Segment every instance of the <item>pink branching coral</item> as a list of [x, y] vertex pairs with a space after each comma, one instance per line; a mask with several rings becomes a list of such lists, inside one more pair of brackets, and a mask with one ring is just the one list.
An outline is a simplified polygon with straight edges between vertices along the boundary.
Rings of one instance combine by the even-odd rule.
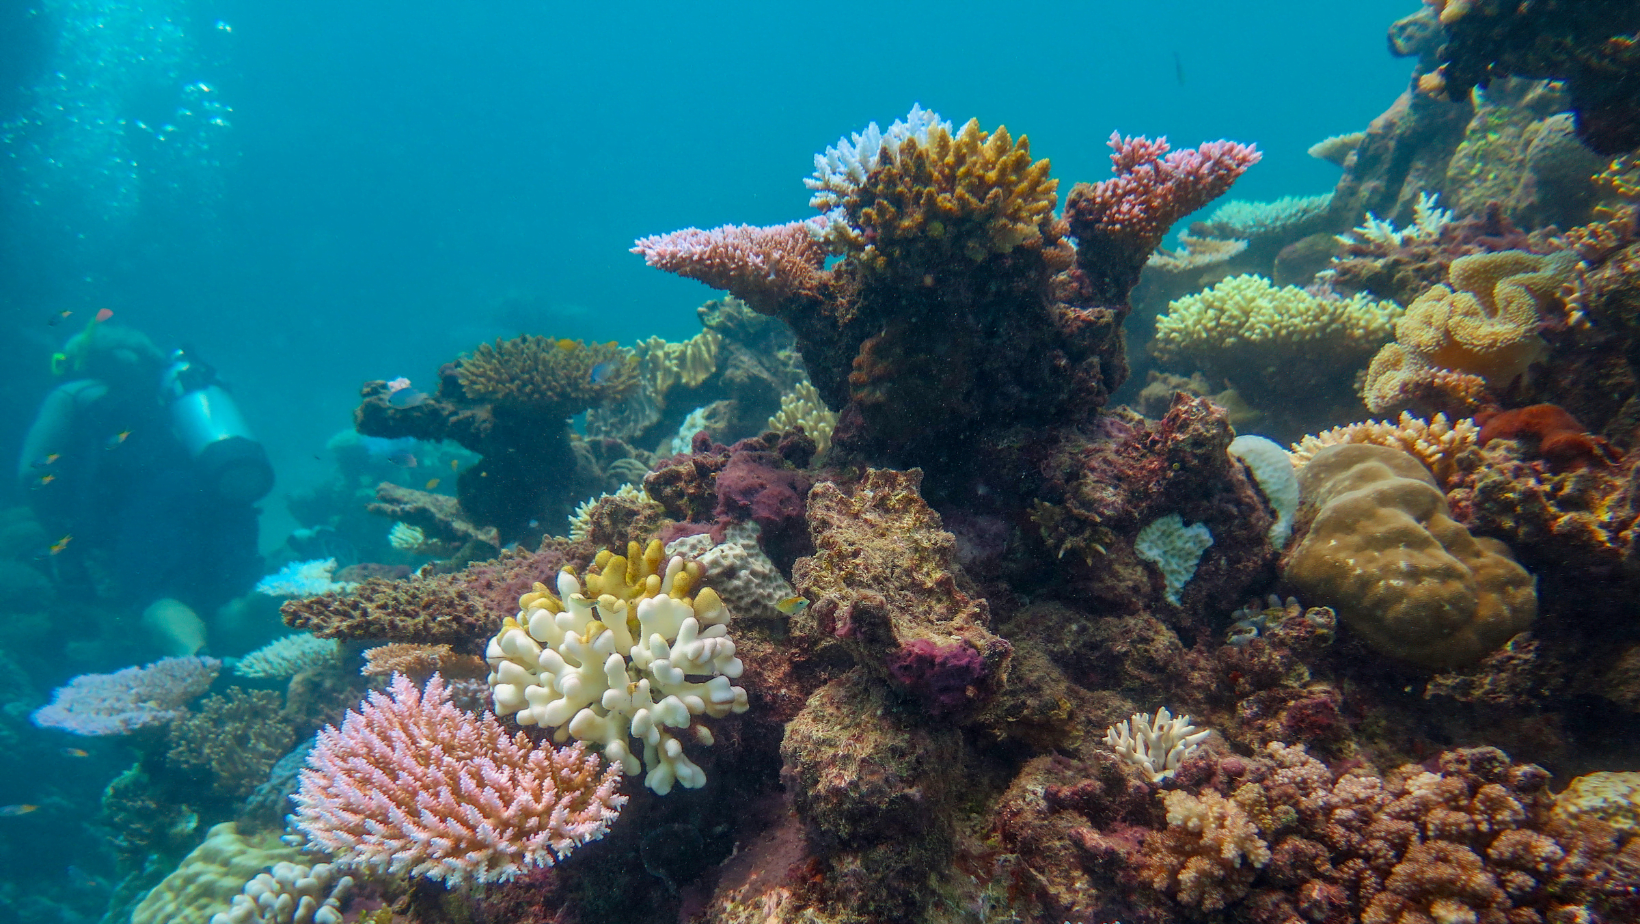
[[129, 667], [111, 674], [81, 675], [55, 691], [52, 702], [32, 713], [32, 721], [36, 726], [58, 728], [81, 735], [96, 736], [123, 735], [142, 728], [166, 724], [185, 714], [187, 704], [206, 690], [215, 679], [220, 669], [220, 662], [210, 657], [165, 658], [143, 667]]
[[727, 225], [707, 231], [692, 227], [662, 235], [654, 235], [637, 240], [631, 252], [644, 256], [648, 265], [729, 291], [760, 312], [772, 313], [779, 304], [794, 295], [817, 290], [827, 251], [811, 232], [818, 220], [812, 219], [773, 226]]
[[1091, 277], [1108, 274], [1119, 267], [1134, 278], [1093, 279], [1095, 291], [1103, 297], [1121, 298], [1132, 288], [1140, 268], [1171, 227], [1179, 219], [1223, 194], [1243, 172], [1263, 157], [1255, 147], [1225, 140], [1208, 142], [1195, 149], [1171, 151], [1165, 136], [1154, 140], [1140, 136], [1125, 138], [1115, 131], [1109, 141], [1115, 178], [1092, 184], [1077, 184], [1068, 196], [1064, 215], [1078, 241], [1080, 262]]
[[629, 797], [617, 793], [622, 778], [619, 765], [608, 766], [578, 743], [568, 748], [538, 747], [522, 732], [511, 738], [492, 714], [473, 715], [452, 705], [442, 678], [435, 674], [422, 692], [404, 675], [395, 675], [388, 695], [376, 692], [338, 728], [324, 728], [302, 774], [293, 821], [313, 848], [330, 853], [340, 863], [388, 874], [406, 873], [456, 883], [508, 881], [531, 867], [550, 866], [582, 844], [601, 838]]

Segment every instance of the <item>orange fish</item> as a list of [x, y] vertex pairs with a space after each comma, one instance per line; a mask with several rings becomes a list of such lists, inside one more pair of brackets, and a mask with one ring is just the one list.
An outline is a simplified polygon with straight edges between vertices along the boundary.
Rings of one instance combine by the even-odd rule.
[[48, 548], [51, 555], [57, 555], [64, 551], [73, 539], [72, 535], [66, 535]]
[[48, 320], [48, 326], [56, 326], [60, 320], [64, 320], [71, 316], [74, 313], [70, 310], [63, 310]]
[[24, 815], [37, 810], [40, 806], [33, 804], [11, 804], [13, 805], [0, 806], [0, 817], [14, 817]]
[[47, 473], [36, 480], [35, 488], [43, 487], [55, 481], [57, 476], [53, 473]]
[[105, 322], [113, 316], [113, 311], [107, 308], [103, 308], [98, 311], [95, 317], [97, 322]]
[[83, 749], [71, 747], [64, 747], [60, 749], [60, 754], [67, 757], [82, 758], [89, 756], [89, 752]]
[[435, 477], [427, 481], [425, 485], [425, 490], [431, 491], [437, 488], [440, 483], [440, 479]]

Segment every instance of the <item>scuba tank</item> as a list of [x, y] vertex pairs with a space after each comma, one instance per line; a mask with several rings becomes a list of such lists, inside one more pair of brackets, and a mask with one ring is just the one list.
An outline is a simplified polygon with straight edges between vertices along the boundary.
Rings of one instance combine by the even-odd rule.
[[167, 408], [174, 434], [189, 453], [208, 490], [226, 502], [248, 504], [266, 495], [274, 483], [273, 471], [264, 449], [254, 438], [231, 397], [220, 383], [211, 367], [190, 357], [184, 349], [173, 352], [172, 362], [161, 377], [160, 400]]

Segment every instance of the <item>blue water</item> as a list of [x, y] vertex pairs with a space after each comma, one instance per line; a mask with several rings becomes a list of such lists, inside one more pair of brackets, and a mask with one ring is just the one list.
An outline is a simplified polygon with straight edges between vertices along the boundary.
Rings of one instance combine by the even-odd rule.
[[[1029, 135], [1034, 155], [1050, 157], [1061, 186], [1108, 177], [1108, 134], [1164, 134], [1181, 146], [1222, 137], [1259, 144], [1266, 156], [1235, 188], [1240, 199], [1329, 191], [1339, 171], [1304, 152], [1324, 136], [1363, 129], [1404, 87], [1411, 65], [1387, 54], [1384, 29], [1414, 2], [1040, 2], [1011, 13], [996, 5], [880, 2], [567, 5], [526, 3], [326, 2], [7, 0], [0, 7], [0, 354], [0, 458], [13, 459], [38, 400], [50, 389], [49, 354], [102, 307], [167, 347], [188, 343], [220, 370], [270, 454], [279, 482], [264, 508], [262, 545], [275, 546], [294, 525], [281, 500], [326, 474], [325, 439], [349, 426], [362, 380], [407, 376], [429, 389], [437, 366], [486, 339], [523, 333], [627, 342], [654, 334], [679, 340], [700, 329], [693, 309], [713, 292], [646, 266], [626, 250], [635, 237], [693, 225], [781, 222], [809, 215], [803, 183], [814, 153], [874, 119], [885, 126], [917, 101], [960, 124], [970, 117]], [[99, 870], [94, 832], [39, 814], [0, 821], [8, 896], [33, 874], [61, 885], [72, 862]], [[121, 763], [64, 759], [50, 768], [65, 799], [84, 808]], [[37, 801], [11, 765], [6, 766], [0, 803]], [[24, 852], [18, 834], [45, 839], [49, 849]], [[0, 507], [27, 500], [14, 485]]]

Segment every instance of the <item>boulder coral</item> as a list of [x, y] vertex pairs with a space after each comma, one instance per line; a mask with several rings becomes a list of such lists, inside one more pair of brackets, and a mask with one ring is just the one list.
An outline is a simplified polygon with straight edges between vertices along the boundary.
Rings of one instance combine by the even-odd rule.
[[1452, 517], [1445, 499], [1428, 470], [1411, 455], [1386, 447], [1367, 444], [1344, 444], [1319, 451], [1300, 472], [1301, 493], [1312, 522], [1288, 558], [1284, 578], [1307, 600], [1333, 607], [1347, 626], [1381, 653], [1428, 668], [1444, 668], [1473, 663], [1531, 624], [1537, 605], [1534, 580], [1497, 540], [1475, 537]]

